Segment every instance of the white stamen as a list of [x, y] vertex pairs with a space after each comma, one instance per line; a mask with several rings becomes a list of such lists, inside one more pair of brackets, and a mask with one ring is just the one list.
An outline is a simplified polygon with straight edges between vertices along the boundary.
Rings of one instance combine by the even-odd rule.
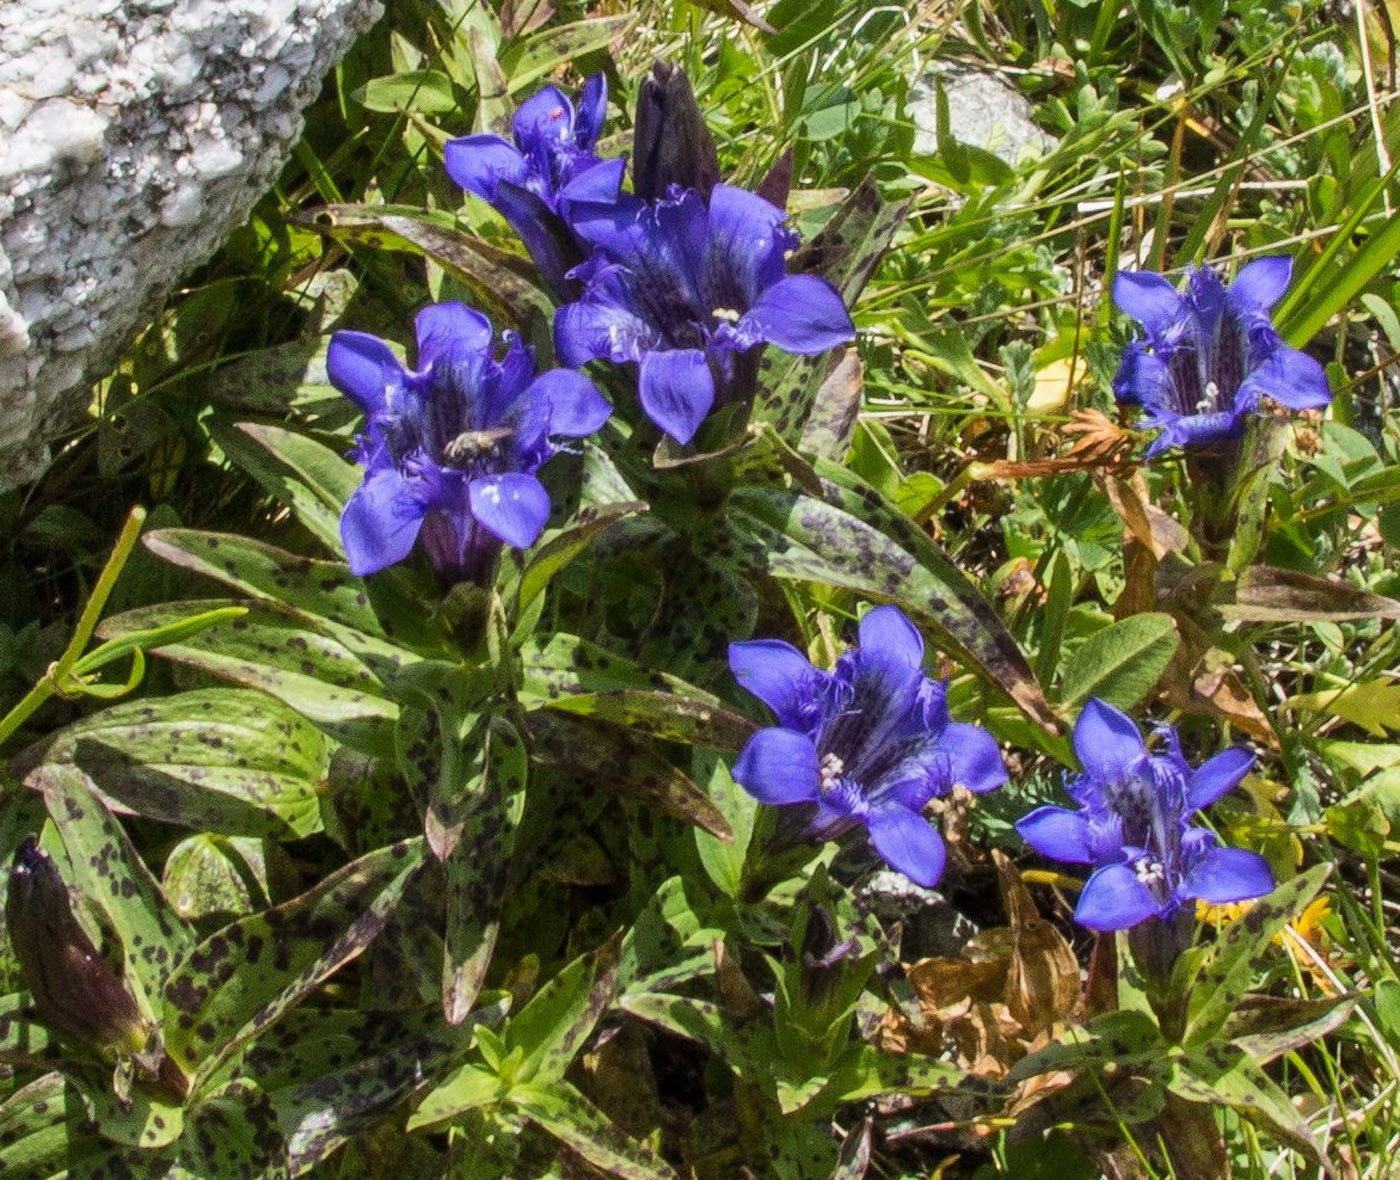
[[738, 321], [741, 317], [741, 313], [735, 309], [729, 308], [717, 308], [712, 310], [712, 316], [717, 319], [724, 320], [733, 323]]
[[1165, 872], [1162, 863], [1149, 857], [1143, 857], [1133, 863], [1133, 869], [1139, 881], [1150, 887], [1165, 881]]
[[833, 753], [828, 753], [821, 759], [820, 772], [820, 792], [824, 795], [828, 794], [838, 786], [845, 771], [844, 761]]
[[1211, 411], [1217, 407], [1219, 400], [1219, 389], [1215, 381], [1208, 381], [1204, 388], [1203, 395], [1195, 408], [1197, 413], [1203, 413]]

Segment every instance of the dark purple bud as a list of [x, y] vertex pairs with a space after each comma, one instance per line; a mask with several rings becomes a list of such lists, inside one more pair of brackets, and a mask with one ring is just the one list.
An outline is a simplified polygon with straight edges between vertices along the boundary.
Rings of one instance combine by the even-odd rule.
[[634, 193], [645, 201], [666, 197], [673, 185], [695, 190], [706, 203], [719, 177], [718, 155], [684, 71], [671, 63], [656, 62], [650, 76], [643, 81], [637, 102], [632, 165]]
[[39, 1014], [45, 1024], [63, 1037], [99, 1050], [122, 1050], [136, 1055], [145, 1049], [151, 1031], [121, 980], [103, 958], [73, 914], [67, 887], [51, 858], [38, 845], [32, 834], [21, 843], [11, 868], [5, 914], [10, 940]]

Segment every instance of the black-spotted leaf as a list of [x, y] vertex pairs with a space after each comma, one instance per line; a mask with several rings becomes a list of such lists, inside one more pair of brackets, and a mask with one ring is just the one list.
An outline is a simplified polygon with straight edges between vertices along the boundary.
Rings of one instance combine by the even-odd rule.
[[319, 792], [329, 766], [329, 745], [322, 733], [298, 713], [259, 691], [217, 688], [122, 703], [76, 721], [24, 756], [31, 763], [73, 764], [88, 773], [102, 798], [116, 809], [192, 829], [234, 835], [273, 835], [288, 840], [321, 831]]
[[310, 891], [274, 909], [232, 923], [197, 946], [180, 965], [166, 989], [167, 1013], [165, 1032], [167, 1052], [205, 1078], [238, 1047], [275, 1022], [341, 966], [361, 953], [379, 932], [409, 880], [422, 866], [423, 842], [417, 836], [371, 853], [332, 873]]
[[193, 932], [174, 912], [120, 823], [101, 802], [88, 775], [74, 765], [44, 764], [29, 775], [27, 782], [42, 792], [48, 811], [61, 837], [73, 874], [72, 885], [85, 897], [100, 907], [121, 939], [127, 970], [140, 984], [148, 1015], [158, 1016], [160, 1003], [177, 960], [193, 946]]

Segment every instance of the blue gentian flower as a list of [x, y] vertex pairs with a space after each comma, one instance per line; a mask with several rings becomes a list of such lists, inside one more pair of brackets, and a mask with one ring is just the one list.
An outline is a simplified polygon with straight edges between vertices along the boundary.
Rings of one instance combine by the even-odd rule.
[[1080, 924], [1099, 931], [1129, 929], [1151, 918], [1172, 919], [1184, 905], [1196, 900], [1217, 903], [1244, 901], [1270, 892], [1275, 884], [1266, 860], [1251, 851], [1220, 846], [1212, 831], [1190, 825], [1190, 817], [1237, 785], [1253, 765], [1254, 755], [1240, 746], [1227, 749], [1192, 771], [1182, 755], [1174, 729], [1163, 725], [1164, 753], [1149, 754], [1135, 723], [1126, 714], [1099, 699], [1087, 701], [1074, 731], [1074, 749], [1085, 771], [1066, 787], [1079, 810], [1043, 805], [1016, 823], [1023, 840], [1052, 860], [1097, 865], [1080, 896], [1074, 917]]
[[786, 275], [786, 254], [797, 244], [781, 210], [751, 192], [716, 183], [707, 203], [698, 192], [673, 187], [666, 198], [649, 202], [625, 195], [610, 203], [568, 199], [566, 215], [576, 234], [596, 250], [572, 275], [583, 283], [583, 298], [560, 308], [554, 322], [556, 348], [563, 363], [578, 366], [594, 359], [638, 363], [640, 403], [650, 419], [679, 443], [688, 443], [711, 408], [750, 397], [756, 374], [754, 348], [767, 342], [796, 355], [815, 355], [854, 339], [854, 327], [840, 294], [824, 279], [809, 275]]
[[1113, 296], [1118, 308], [1142, 323], [1145, 337], [1128, 343], [1113, 383], [1115, 395], [1122, 402], [1144, 406], [1147, 426], [1162, 430], [1147, 452], [1149, 458], [1171, 447], [1204, 448], [1240, 437], [1247, 416], [1256, 411], [1265, 396], [1290, 409], [1320, 408], [1332, 397], [1322, 366], [1311, 356], [1286, 346], [1272, 325], [1270, 311], [1289, 286], [1292, 263], [1288, 257], [1263, 257], [1244, 265], [1228, 289], [1211, 267], [1190, 270], [1186, 294], [1180, 294], [1164, 276], [1151, 272], [1120, 272], [1114, 281]]
[[458, 302], [427, 306], [416, 315], [417, 370], [404, 368], [383, 340], [363, 332], [341, 331], [333, 335], [326, 360], [331, 383], [366, 413], [366, 425], [356, 444], [366, 478], [346, 504], [340, 521], [343, 546], [352, 572], [363, 576], [404, 560], [419, 540], [443, 582], [480, 581], [489, 573], [502, 543], [523, 549], [536, 541], [550, 512], [549, 496], [534, 472], [554, 453], [553, 437], [583, 437], [600, 428], [611, 408], [586, 376], [560, 368], [536, 376], [532, 351], [507, 332], [504, 357], [495, 359], [492, 325], [484, 315]]
[[922, 671], [923, 643], [919, 633], [895, 606], [882, 606], [868, 612], [859, 624], [859, 645], [842, 655], [831, 673], [818, 670], [791, 645], [774, 639], [730, 644], [728, 662], [739, 684], [773, 710], [779, 725], [755, 732], [735, 763], [732, 777], [761, 802], [784, 808], [799, 841], [822, 842], [861, 827], [886, 862], [918, 884], [932, 887], [942, 874], [946, 854], [941, 836], [920, 813], [931, 798], [948, 794], [958, 784], [980, 793], [1001, 786], [1007, 776], [995, 739], [981, 727], [949, 721], [945, 683], [928, 679]]
[[582, 91], [577, 111], [565, 93], [549, 85], [522, 103], [513, 116], [513, 144], [498, 136], [481, 133], [449, 140], [444, 148], [446, 172], [458, 185], [492, 204], [518, 234], [542, 275], [559, 294], [571, 292], [566, 275], [586, 255], [562, 217], [562, 202], [567, 198], [608, 201], [617, 195], [625, 165], [623, 158], [602, 160], [593, 153], [606, 112], [606, 80], [600, 72], [588, 80]]

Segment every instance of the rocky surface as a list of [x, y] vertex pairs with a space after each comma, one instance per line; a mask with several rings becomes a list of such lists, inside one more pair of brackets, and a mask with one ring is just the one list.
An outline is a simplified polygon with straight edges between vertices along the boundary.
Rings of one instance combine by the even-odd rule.
[[920, 76], [910, 87], [907, 109], [916, 127], [915, 151], [931, 154], [937, 151], [937, 104], [935, 80], [941, 81], [948, 101], [950, 129], [959, 141], [989, 151], [1013, 167], [1027, 157], [1039, 157], [1052, 150], [1056, 141], [1032, 120], [1032, 106], [1026, 98], [996, 74], [950, 63], [941, 63]]
[[276, 177], [301, 129], [301, 110], [315, 97], [329, 68], [381, 13], [376, 0], [5, 0], [0, 3], [0, 486], [10, 486], [40, 473], [47, 460], [45, 442], [73, 424], [90, 402], [89, 382], [111, 367], [178, 278], [211, 255]]

